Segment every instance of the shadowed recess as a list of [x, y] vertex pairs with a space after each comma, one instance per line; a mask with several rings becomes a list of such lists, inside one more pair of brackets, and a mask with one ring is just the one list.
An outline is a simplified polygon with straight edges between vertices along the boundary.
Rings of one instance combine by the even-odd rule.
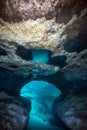
[[87, 49], [87, 37], [84, 33], [84, 35], [79, 34], [78, 36], [71, 40], [68, 40], [64, 45], [64, 49], [69, 52], [77, 52], [78, 53], [86, 49]]
[[0, 48], [0, 55], [7, 55], [7, 52], [2, 48]]
[[18, 68], [18, 66], [13, 64], [14, 65], [10, 65], [9, 67], [14, 68]]
[[61, 56], [51, 57], [50, 60], [50, 64], [54, 65], [55, 66], [60, 66], [61, 68], [65, 66], [66, 65], [67, 65], [66, 61], [67, 57], [63, 55]]
[[[9, 94], [12, 95], [18, 96], [20, 92], [20, 90], [22, 86], [23, 85], [28, 81], [30, 81], [32, 77], [31, 75], [28, 75], [30, 76], [25, 79], [24, 77], [23, 77], [16, 75], [13, 73], [11, 73], [13, 72], [7, 69], [1, 68], [0, 66], [0, 91], [4, 91]], [[14, 66], [12, 67], [17, 67], [15, 66]]]
[[20, 45], [17, 47], [16, 54], [17, 55], [22, 58], [26, 60], [32, 60], [32, 51], [23, 47], [23, 46]]
[[87, 59], [87, 54], [84, 54], [84, 56], [83, 54], [81, 58], [83, 59]]

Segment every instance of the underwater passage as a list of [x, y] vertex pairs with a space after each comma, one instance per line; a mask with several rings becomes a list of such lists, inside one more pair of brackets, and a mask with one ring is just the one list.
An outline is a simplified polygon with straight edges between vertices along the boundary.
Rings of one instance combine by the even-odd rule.
[[0, 0], [0, 130], [87, 130], [87, 0]]
[[[20, 94], [21, 96], [26, 98], [28, 100], [32, 99], [31, 100], [31, 107], [30, 118], [28, 126], [28, 129], [26, 130], [33, 130], [37, 129], [42, 130], [44, 129], [49, 130], [47, 129], [52, 130], [58, 130], [58, 127], [54, 126], [56, 125], [52, 126], [52, 123], [51, 125], [50, 121], [53, 117], [52, 112], [52, 105], [54, 100], [57, 96], [61, 95], [61, 91], [57, 89], [54, 85], [44, 81], [31, 81], [22, 88]], [[60, 126], [59, 129], [59, 130], [63, 130]]]

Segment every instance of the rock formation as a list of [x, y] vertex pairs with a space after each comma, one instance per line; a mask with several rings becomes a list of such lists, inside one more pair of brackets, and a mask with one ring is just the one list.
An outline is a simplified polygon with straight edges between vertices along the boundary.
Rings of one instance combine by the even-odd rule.
[[31, 110], [31, 106], [29, 101], [28, 100], [25, 104], [24, 102], [25, 102], [24, 100], [26, 99], [18, 99], [13, 96], [10, 96], [3, 92], [0, 92], [0, 130], [20, 130], [18, 129], [23, 130], [25, 130], [27, 128], [27, 124], [29, 117], [28, 115], [30, 110]]
[[[54, 84], [58, 88], [62, 91], [62, 100], [68, 95], [76, 95], [83, 94], [87, 92], [87, 0], [4, 0], [6, 1], [0, 0], [0, 6], [1, 4], [0, 13], [0, 91], [4, 91], [9, 94], [17, 96], [20, 92], [21, 87], [28, 82], [34, 79], [47, 81]], [[33, 61], [33, 54], [32, 56], [33, 50], [39, 50], [46, 50], [51, 52], [49, 59], [49, 64], [41, 63]], [[64, 123], [68, 125], [67, 122]], [[72, 130], [71, 126], [69, 126]]]
[[87, 95], [83, 95], [77, 96], [77, 95], [75, 96], [68, 96], [64, 101], [59, 103], [57, 101], [56, 106], [56, 110], [55, 112], [58, 117], [60, 117], [61, 120], [72, 130], [86, 130], [87, 128]]

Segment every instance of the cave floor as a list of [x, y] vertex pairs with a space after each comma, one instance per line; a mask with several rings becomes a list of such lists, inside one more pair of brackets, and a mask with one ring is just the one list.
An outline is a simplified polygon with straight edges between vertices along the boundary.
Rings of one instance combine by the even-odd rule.
[[43, 120], [35, 115], [34, 117], [34, 115], [30, 115], [30, 118], [27, 130], [65, 130], [65, 129], [58, 127], [50, 125], [50, 124], [47, 120]]

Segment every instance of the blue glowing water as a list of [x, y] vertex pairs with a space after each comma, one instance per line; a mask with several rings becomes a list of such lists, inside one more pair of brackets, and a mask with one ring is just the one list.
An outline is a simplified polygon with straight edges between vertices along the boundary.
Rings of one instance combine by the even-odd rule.
[[[41, 110], [42, 113], [50, 113], [51, 110], [50, 109], [52, 105], [52, 103], [56, 96], [57, 98], [58, 94], [59, 96], [61, 92], [53, 85], [49, 83], [42, 81], [31, 81], [31, 82], [24, 86], [21, 91], [21, 96], [22, 96], [28, 99], [31, 99], [32, 103], [32, 110], [36, 112], [39, 112]], [[40, 115], [42, 114], [40, 113], [39, 113]]]
[[[31, 127], [30, 130], [31, 130], [32, 127], [32, 130], [35, 130], [35, 126], [37, 127], [36, 130], [42, 130], [46, 128], [48, 130], [48, 129], [50, 130], [54, 130], [54, 129], [55, 128], [51, 128], [51, 126], [49, 124], [49, 119], [52, 117], [51, 112], [52, 104], [55, 98], [56, 97], [62, 93], [54, 86], [54, 85], [47, 82], [41, 81], [31, 81], [31, 82], [27, 84], [21, 89], [21, 93], [20, 95], [28, 99], [31, 99], [32, 105], [32, 109], [30, 115], [29, 127]], [[57, 129], [56, 127], [55, 130], [58, 130]]]
[[48, 65], [49, 61], [49, 57], [51, 54], [51, 52], [47, 50], [32, 50], [33, 61], [38, 62], [47, 63]]

